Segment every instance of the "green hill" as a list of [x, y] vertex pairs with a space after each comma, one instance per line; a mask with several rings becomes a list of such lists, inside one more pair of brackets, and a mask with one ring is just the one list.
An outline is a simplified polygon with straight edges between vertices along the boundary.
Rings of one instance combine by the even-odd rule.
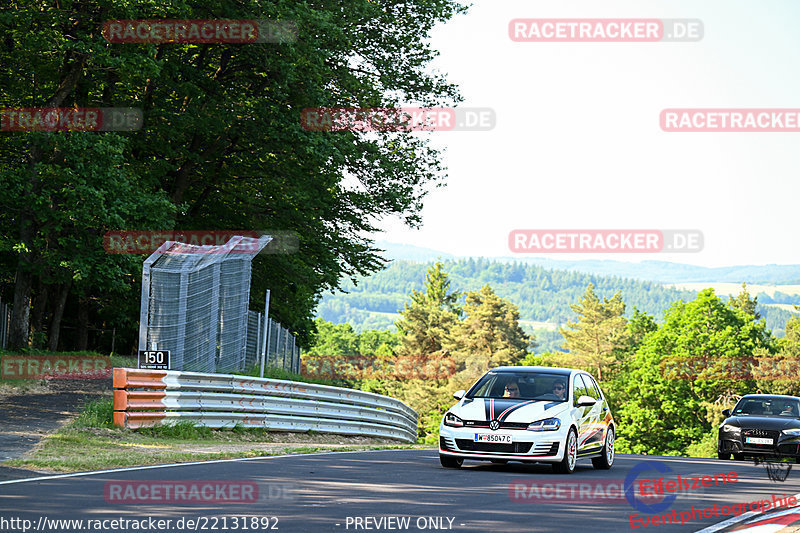
[[[477, 289], [488, 282], [499, 295], [513, 302], [519, 307], [523, 327], [535, 333], [538, 343], [537, 352], [559, 349], [563, 340], [556, 327], [574, 318], [569, 304], [576, 303], [589, 283], [593, 283], [599, 296], [611, 297], [616, 291], [621, 291], [630, 317], [634, 307], [654, 316], [659, 322], [665, 310], [677, 299], [691, 300], [695, 298], [696, 290], [681, 290], [642, 280], [564, 270], [552, 270], [537, 265], [491, 260], [482, 257], [444, 261], [445, 269], [450, 274], [451, 288], [462, 291]], [[393, 329], [398, 310], [402, 309], [412, 289], [421, 290], [428, 264], [408, 261], [393, 261], [385, 270], [357, 280], [357, 285], [350, 282], [344, 284], [345, 293], [325, 295], [318, 307], [317, 315], [334, 323], [350, 323], [358, 331], [369, 329]], [[783, 336], [785, 323], [793, 313], [781, 307], [760, 305], [758, 309], [776, 336]]]

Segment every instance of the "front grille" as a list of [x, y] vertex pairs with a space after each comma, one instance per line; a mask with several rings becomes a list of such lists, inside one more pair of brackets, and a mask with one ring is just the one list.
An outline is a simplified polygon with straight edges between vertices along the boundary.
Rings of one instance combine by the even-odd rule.
[[524, 442], [508, 444], [504, 443], [494, 443], [476, 442], [466, 439], [456, 439], [456, 443], [459, 449], [463, 451], [489, 452], [504, 453], [527, 454], [530, 450], [532, 443], [528, 442]]
[[[501, 422], [499, 429], [526, 429], [531, 424], [522, 422], [523, 423], [509, 422]], [[489, 421], [464, 421], [465, 427], [474, 428], [489, 428]]]
[[[759, 449], [772, 448], [777, 444], [780, 435], [779, 431], [759, 429], [742, 429], [742, 443], [745, 448]], [[774, 443], [771, 445], [748, 443], [746, 441], [746, 437], [770, 438]]]

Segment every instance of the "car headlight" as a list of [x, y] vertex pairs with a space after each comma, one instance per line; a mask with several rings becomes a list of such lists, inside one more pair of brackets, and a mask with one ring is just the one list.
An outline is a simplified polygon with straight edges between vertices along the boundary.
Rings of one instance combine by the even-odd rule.
[[532, 423], [528, 426], [527, 430], [534, 431], [557, 431], [560, 427], [560, 420], [557, 418], [551, 418], [542, 420]]
[[790, 429], [781, 430], [784, 435], [796, 437], [794, 436], [800, 436], [800, 428], [794, 428]]
[[463, 427], [464, 425], [463, 420], [449, 412], [445, 414], [444, 421], [444, 426], [455, 427]]
[[736, 432], [740, 430], [740, 428], [739, 427], [728, 424], [724, 424], [722, 427], [723, 432]]

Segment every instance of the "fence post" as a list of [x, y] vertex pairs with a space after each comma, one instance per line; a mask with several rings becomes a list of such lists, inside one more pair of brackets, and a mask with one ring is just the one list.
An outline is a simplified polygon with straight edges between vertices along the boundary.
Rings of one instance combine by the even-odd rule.
[[[264, 318], [265, 322], [264, 326], [265, 330], [264, 338], [262, 339], [261, 348], [261, 354], [260, 377], [264, 377], [265, 361], [265, 357], [269, 357], [264, 354], [268, 348], [269, 322], [268, 313], [269, 315], [270, 289], [266, 290], [265, 303], [265, 309]], [[260, 320], [259, 322], [259, 328], [260, 326]]]
[[290, 371], [294, 372], [295, 368], [295, 351], [296, 339], [294, 335], [291, 336], [292, 341], [291, 346]]
[[286, 357], [288, 349], [289, 333], [288, 329], [284, 329], [284, 345], [283, 352], [282, 365], [283, 369], [286, 369]]

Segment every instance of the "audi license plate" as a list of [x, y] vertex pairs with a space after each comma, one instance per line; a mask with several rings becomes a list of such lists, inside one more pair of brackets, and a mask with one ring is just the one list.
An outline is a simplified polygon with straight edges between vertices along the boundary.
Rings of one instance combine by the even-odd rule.
[[750, 437], [746, 437], [746, 438], [745, 442], [751, 444], [768, 445], [772, 445], [773, 443], [773, 439], [767, 438]]
[[512, 436], [507, 434], [486, 434], [476, 433], [474, 437], [475, 442], [502, 443], [512, 443]]

